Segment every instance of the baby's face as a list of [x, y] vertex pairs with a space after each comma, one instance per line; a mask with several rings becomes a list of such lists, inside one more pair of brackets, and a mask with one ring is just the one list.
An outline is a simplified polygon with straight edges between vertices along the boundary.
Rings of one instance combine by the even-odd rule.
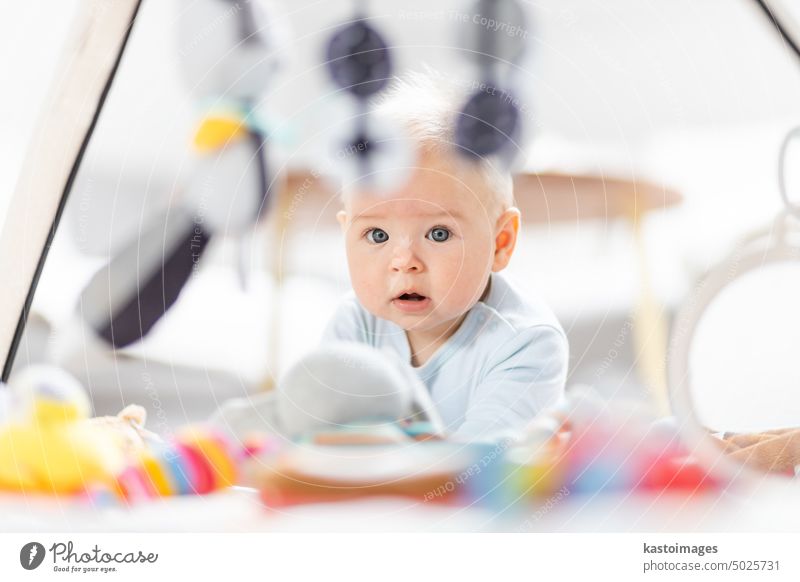
[[375, 316], [392, 321], [406, 330], [444, 333], [479, 300], [486, 287], [490, 272], [498, 266], [495, 255], [497, 217], [487, 203], [486, 187], [470, 172], [458, 174], [451, 166], [429, 155], [424, 157], [406, 184], [390, 194], [359, 191], [348, 196], [339, 218], [345, 231], [347, 256], [352, 284], [360, 303]]

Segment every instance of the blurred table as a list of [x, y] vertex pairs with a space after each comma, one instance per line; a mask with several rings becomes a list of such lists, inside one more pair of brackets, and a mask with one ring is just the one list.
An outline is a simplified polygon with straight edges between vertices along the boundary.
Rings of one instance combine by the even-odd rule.
[[[574, 174], [555, 172], [523, 173], [514, 175], [514, 188], [515, 204], [521, 209], [524, 224], [534, 224], [594, 220], [608, 220], [638, 216], [650, 211], [656, 211], [676, 206], [682, 202], [682, 196], [678, 191], [644, 179], [633, 180], [596, 174]], [[338, 228], [336, 213], [340, 208], [338, 188], [334, 182], [313, 171], [297, 170], [289, 173], [279, 194], [280, 216], [289, 217], [278, 230], [288, 229], [293, 225]]]

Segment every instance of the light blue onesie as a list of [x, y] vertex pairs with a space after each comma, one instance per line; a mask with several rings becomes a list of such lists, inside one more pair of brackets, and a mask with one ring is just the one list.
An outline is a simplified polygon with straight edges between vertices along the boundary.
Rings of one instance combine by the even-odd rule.
[[[431, 394], [433, 400], [452, 438], [465, 441], [491, 439], [499, 433], [522, 429], [543, 409], [559, 401], [563, 395], [568, 365], [568, 344], [563, 329], [548, 306], [539, 298], [524, 296], [500, 274], [491, 275], [490, 292], [485, 300], [477, 303], [468, 313], [462, 324], [449, 340], [423, 365], [414, 369]], [[391, 350], [405, 362], [411, 362], [411, 353], [405, 332], [397, 324], [375, 317], [363, 308], [352, 291], [340, 305], [324, 333], [323, 342], [334, 340], [362, 342], [383, 350]]]

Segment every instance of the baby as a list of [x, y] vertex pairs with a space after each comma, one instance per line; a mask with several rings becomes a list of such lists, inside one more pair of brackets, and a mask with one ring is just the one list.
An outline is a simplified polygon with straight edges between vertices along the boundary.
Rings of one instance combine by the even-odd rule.
[[520, 292], [500, 274], [512, 259], [520, 224], [520, 211], [513, 206], [512, 178], [494, 159], [469, 160], [454, 147], [454, 124], [465, 97], [430, 72], [398, 79], [376, 109], [376, 115], [403, 125], [419, 156], [407, 180], [389, 193], [357, 185], [346, 188], [338, 218], [343, 231], [353, 292], [340, 305], [322, 338], [324, 342], [339, 340], [360, 342], [392, 352], [411, 365], [428, 390], [452, 438], [460, 440], [489, 440], [495, 435], [522, 428], [539, 412], [558, 401], [563, 393], [568, 361], [568, 343], [557, 318], [541, 300]]

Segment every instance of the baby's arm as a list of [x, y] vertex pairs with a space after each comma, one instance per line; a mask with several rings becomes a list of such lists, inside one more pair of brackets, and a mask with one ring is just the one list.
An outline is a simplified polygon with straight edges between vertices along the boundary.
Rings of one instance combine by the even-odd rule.
[[491, 440], [504, 433], [522, 429], [540, 412], [559, 401], [563, 397], [568, 365], [568, 343], [562, 331], [547, 325], [540, 325], [526, 329], [492, 352], [490, 368], [472, 393], [464, 422], [454, 433], [451, 438], [462, 441]]

